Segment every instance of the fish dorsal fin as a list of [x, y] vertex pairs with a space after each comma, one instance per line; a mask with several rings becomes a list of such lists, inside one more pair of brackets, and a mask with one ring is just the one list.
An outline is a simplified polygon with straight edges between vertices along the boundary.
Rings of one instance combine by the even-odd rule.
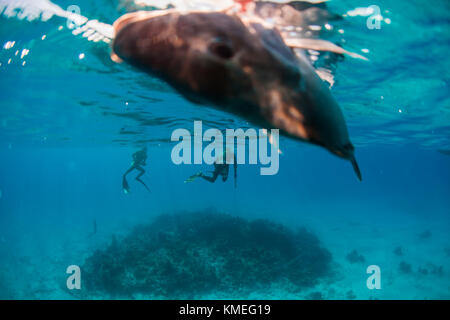
[[320, 39], [296, 38], [284, 38], [286, 45], [292, 48], [309, 49], [319, 51], [324, 51], [333, 52], [339, 54], [344, 54], [348, 55], [353, 58], [361, 59], [367, 61], [367, 58], [359, 54], [352, 52], [346, 50], [329, 41]]

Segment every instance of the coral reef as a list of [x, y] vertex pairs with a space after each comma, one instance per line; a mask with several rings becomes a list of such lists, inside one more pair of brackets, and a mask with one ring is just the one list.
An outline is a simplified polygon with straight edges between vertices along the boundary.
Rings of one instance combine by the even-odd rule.
[[420, 267], [419, 266], [418, 271], [419, 273], [423, 275], [428, 275], [428, 270], [426, 268]]
[[353, 251], [349, 253], [346, 257], [347, 260], [351, 263], [357, 263], [359, 262], [364, 263], [365, 261], [365, 257], [359, 253], [358, 254], [357, 250], [353, 250]]
[[412, 273], [412, 268], [411, 264], [407, 263], [403, 261], [399, 264], [399, 271], [403, 274], [408, 274]]
[[402, 247], [399, 246], [395, 248], [393, 252], [395, 255], [401, 257], [399, 256], [403, 256], [403, 251]]
[[427, 230], [425, 231], [424, 231], [419, 234], [418, 235], [419, 240], [426, 240], [430, 238], [431, 238], [432, 235], [431, 231]]
[[355, 300], [357, 297], [353, 291], [354, 290], [349, 290], [346, 294], [346, 299], [349, 300]]
[[314, 291], [316, 292], [313, 292], [308, 295], [307, 295], [306, 299], [309, 300], [324, 300], [324, 298], [321, 292], [318, 291]]
[[139, 296], [169, 298], [197, 298], [203, 295], [218, 292], [240, 293], [242, 298], [251, 291], [285, 283], [295, 290], [313, 286], [321, 278], [329, 275], [331, 258], [330, 252], [322, 247], [315, 235], [302, 228], [295, 231], [281, 225], [265, 220], [250, 221], [234, 216], [209, 211], [207, 212], [185, 213], [158, 216], [151, 224], [138, 226], [127, 236], [122, 239], [114, 238], [107, 248], [95, 252], [86, 260], [83, 269], [85, 288], [90, 294], [122, 298]]
[[15, 299], [15, 293], [11, 287], [10, 283], [6, 277], [4, 277], [4, 274], [7, 274], [6, 270], [3, 270], [3, 268], [0, 268], [0, 300], [11, 300]]
[[429, 263], [425, 266], [423, 266], [418, 268], [418, 272], [423, 275], [427, 275], [430, 274], [435, 276], [442, 277], [444, 276], [444, 268], [442, 265], [438, 266], [431, 263]]

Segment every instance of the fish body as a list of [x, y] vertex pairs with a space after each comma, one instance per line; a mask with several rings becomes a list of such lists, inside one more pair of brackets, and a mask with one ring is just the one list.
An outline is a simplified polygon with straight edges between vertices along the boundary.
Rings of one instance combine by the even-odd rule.
[[237, 115], [261, 127], [279, 128], [284, 134], [325, 148], [334, 154], [351, 161], [359, 179], [361, 177], [354, 155], [354, 147], [350, 141], [346, 124], [341, 110], [326, 84], [321, 80], [308, 60], [304, 56], [295, 54], [291, 48], [287, 46], [279, 32], [274, 28], [268, 28], [258, 20], [242, 19], [237, 15], [227, 14], [220, 12], [194, 12], [182, 13], [175, 10], [157, 12], [139, 12], [125, 15], [114, 23], [115, 37], [112, 46], [114, 59], [124, 61], [142, 70], [167, 82], [189, 100], [199, 104], [212, 106]]

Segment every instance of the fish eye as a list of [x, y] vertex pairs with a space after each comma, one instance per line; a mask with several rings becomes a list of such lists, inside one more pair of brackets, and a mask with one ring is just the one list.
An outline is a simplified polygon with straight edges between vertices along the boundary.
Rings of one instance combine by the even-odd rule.
[[211, 43], [209, 47], [209, 50], [215, 55], [221, 58], [226, 60], [231, 59], [234, 55], [234, 53], [232, 47], [228, 44], [224, 42], [216, 41], [212, 43]]

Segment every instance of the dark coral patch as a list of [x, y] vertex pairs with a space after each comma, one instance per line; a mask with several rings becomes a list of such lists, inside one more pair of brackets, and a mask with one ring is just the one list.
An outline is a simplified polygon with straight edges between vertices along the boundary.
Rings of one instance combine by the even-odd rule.
[[321, 278], [329, 274], [331, 258], [329, 251], [323, 248], [316, 236], [305, 229], [292, 230], [281, 225], [265, 220], [250, 221], [224, 214], [207, 212], [161, 215], [151, 224], [137, 226], [126, 238], [119, 240], [115, 239], [106, 249], [97, 251], [86, 260], [83, 271], [87, 291], [91, 294], [105, 294], [115, 297], [132, 297], [136, 294], [174, 298], [193, 298], [218, 291], [243, 293], [284, 283], [295, 290], [313, 286]]
[[365, 261], [365, 257], [362, 255], [355, 249], [346, 256], [346, 259], [351, 263], [364, 263]]

